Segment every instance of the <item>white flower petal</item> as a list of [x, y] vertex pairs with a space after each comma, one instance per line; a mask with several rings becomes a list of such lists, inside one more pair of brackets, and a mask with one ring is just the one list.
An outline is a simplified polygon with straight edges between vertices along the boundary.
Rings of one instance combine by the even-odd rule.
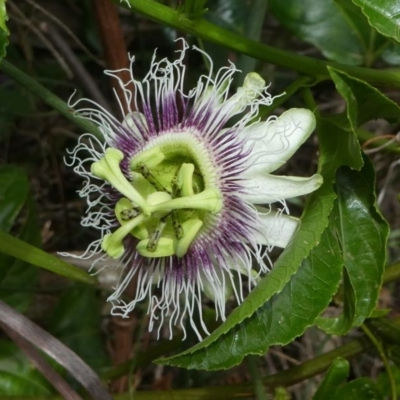
[[[122, 123], [102, 108], [86, 106], [76, 114], [97, 124], [104, 135], [104, 142], [89, 135], [81, 136], [68, 164], [73, 165], [85, 182], [80, 194], [87, 199], [88, 210], [81, 224], [101, 230], [101, 238], [91, 243], [82, 258], [93, 252], [98, 256], [93, 265], [104, 260], [101, 249], [109, 250], [110, 238], [119, 243], [126, 226], [137, 224], [143, 235], [132, 232], [124, 243], [118, 266], [125, 268], [114, 293], [108, 299], [113, 305], [113, 314], [127, 317], [140, 302], [148, 301], [149, 331], [157, 324], [158, 336], [166, 323], [171, 338], [177, 324], [184, 331], [189, 324], [201, 341], [203, 331], [208, 334], [202, 315], [203, 297], [209, 297], [214, 301], [217, 318], [225, 320], [225, 304], [228, 297], [235, 297], [239, 304], [272, 265], [268, 253], [274, 246], [285, 247], [291, 240], [299, 225], [299, 220], [289, 216], [281, 210], [276, 211], [252, 205], [281, 201], [283, 210], [288, 211], [283, 199], [308, 193], [320, 186], [322, 179], [318, 174], [310, 178], [282, 177], [268, 175], [285, 163], [314, 130], [315, 120], [312, 112], [302, 109], [291, 109], [279, 117], [271, 117], [265, 122], [250, 123], [259, 113], [260, 106], [269, 106], [273, 100], [263, 79], [255, 73], [248, 74], [242, 87], [231, 97], [231, 88], [237, 68], [231, 63], [215, 72], [212, 58], [202, 50], [195, 48], [210, 64], [209, 74], [200, 76], [195, 87], [187, 91], [185, 54], [190, 46], [180, 38], [179, 51], [173, 61], [152, 57], [149, 71], [140, 82], [131, 69], [127, 70], [129, 82], [121, 79], [117, 71], [107, 71], [121, 86], [128, 104], [135, 105], [135, 111], [130, 110]], [[109, 187], [116, 176], [129, 185]], [[133, 285], [133, 297], [122, 295], [129, 285]], [[70, 102], [70, 107], [76, 109], [77, 102]], [[132, 194], [125, 199], [125, 190]], [[135, 58], [130, 57], [131, 68]], [[108, 157], [115, 154], [118, 159]]]
[[274, 202], [307, 194], [319, 188], [323, 182], [322, 176], [318, 174], [308, 177], [280, 176], [270, 175], [268, 174], [264, 176], [256, 176], [249, 180], [243, 181], [242, 185], [246, 191], [240, 196], [247, 201], [254, 204], [265, 204]]
[[268, 173], [274, 171], [280, 167], [291, 157], [310, 135], [315, 127], [315, 118], [312, 112], [306, 109], [290, 109], [284, 113], [277, 119], [256, 123], [247, 127], [242, 133], [248, 140], [245, 147], [252, 149], [251, 162], [244, 176], [251, 176], [258, 172]]
[[264, 245], [271, 247], [275, 246], [283, 248], [287, 246], [294, 234], [300, 224], [300, 220], [297, 218], [289, 216], [280, 212], [276, 212], [265, 210], [268, 212], [259, 214], [259, 220], [261, 227], [261, 232], [257, 236], [258, 243]]

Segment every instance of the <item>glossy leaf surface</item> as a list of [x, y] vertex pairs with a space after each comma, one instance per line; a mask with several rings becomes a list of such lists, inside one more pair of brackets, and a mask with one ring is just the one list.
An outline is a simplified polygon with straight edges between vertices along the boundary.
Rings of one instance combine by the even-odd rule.
[[349, 362], [345, 359], [341, 358], [336, 358], [332, 363], [325, 375], [323, 380], [313, 397], [313, 400], [325, 400], [331, 396], [337, 389], [340, 385], [344, 383], [347, 378], [349, 374], [350, 370]]
[[334, 68], [328, 67], [329, 72], [333, 80], [338, 91], [347, 102], [347, 116], [354, 133], [356, 128], [368, 121], [380, 118], [386, 119], [390, 122], [397, 122], [400, 118], [400, 109], [399, 105], [395, 103], [374, 87], [365, 82], [350, 76]]
[[341, 317], [332, 319], [321, 318], [318, 325], [330, 334], [344, 334], [354, 326], [360, 325], [364, 320], [370, 316], [376, 304], [385, 267], [386, 253], [386, 244], [389, 230], [386, 222], [380, 214], [375, 205], [375, 178], [373, 168], [369, 160], [365, 157], [365, 165], [361, 171], [353, 171], [346, 167], [339, 169], [337, 174], [336, 189], [338, 196], [337, 203], [332, 213], [332, 229], [334, 229], [340, 244], [341, 254], [346, 270], [344, 278], [344, 311]]
[[328, 230], [323, 235], [319, 244], [302, 264], [299, 270], [281, 292], [260, 308], [250, 317], [221, 337], [201, 352], [187, 352], [161, 361], [168, 365], [178, 365], [185, 368], [208, 369], [225, 369], [239, 363], [243, 358], [245, 354], [264, 354], [271, 345], [279, 344], [284, 345], [303, 333], [306, 328], [311, 325], [315, 319], [329, 303], [338, 286], [341, 276], [342, 263], [339, 256], [339, 248], [335, 239]]
[[283, 26], [289, 30], [296, 36], [320, 49], [327, 58], [344, 64], [355, 65], [359, 65], [363, 63], [364, 53], [363, 45], [358, 37], [346, 20], [336, 7], [333, 0], [320, 1], [318, 0], [306, 0], [302, 1], [292, 0], [283, 1], [277, 0], [271, 0], [269, 3], [269, 8], [272, 13], [280, 22]]
[[[324, 184], [310, 196], [306, 205], [300, 228], [295, 237], [276, 262], [272, 270], [257, 286], [248, 296], [242, 305], [235, 309], [223, 324], [207, 338], [197, 345], [180, 355], [161, 361], [170, 365], [177, 365], [189, 368], [202, 368], [206, 369], [227, 368], [241, 361], [246, 354], [253, 353], [262, 354], [272, 343], [286, 343], [303, 332], [310, 322], [307, 318], [298, 320], [298, 326], [291, 326], [291, 318], [280, 320], [280, 313], [274, 313], [272, 318], [265, 322], [268, 326], [279, 326], [278, 331], [272, 331], [271, 335], [266, 335], [260, 321], [260, 329], [258, 333], [252, 332], [259, 337], [254, 343], [250, 343], [248, 329], [254, 329], [257, 324], [251, 325], [252, 318], [245, 320], [256, 312], [254, 318], [267, 319], [270, 305], [267, 301], [278, 292], [273, 304], [282, 301], [293, 314], [303, 315], [303, 307], [313, 307], [313, 297], [306, 303], [295, 302], [291, 296], [290, 288], [296, 278], [300, 280], [305, 272], [299, 275], [299, 267], [304, 259], [320, 241], [321, 235], [328, 225], [329, 217], [336, 195], [333, 187], [336, 171], [341, 165], [347, 165], [358, 170], [362, 167], [362, 161], [359, 147], [356, 137], [350, 132], [339, 128], [327, 119], [319, 119], [318, 130], [321, 152], [319, 172], [324, 176]], [[333, 294], [339, 282], [339, 276], [336, 281], [332, 276], [332, 284], [325, 288], [324, 295], [330, 298]], [[313, 276], [307, 275], [307, 279], [315, 279], [314, 287], [319, 285], [324, 286], [323, 276]], [[218, 348], [222, 341], [228, 345], [223, 349], [229, 353], [223, 355]], [[340, 270], [342, 263], [339, 256], [338, 263], [333, 256], [332, 263]], [[334, 253], [337, 251], [336, 242], [331, 245]], [[287, 297], [277, 300], [284, 292]], [[317, 262], [318, 253], [314, 257], [312, 262]], [[328, 231], [326, 234], [330, 242], [330, 236]], [[224, 338], [220, 336], [230, 331]], [[234, 326], [240, 324], [239, 328]], [[213, 346], [211, 350], [207, 348]]]
[[359, 378], [352, 381], [341, 387], [337, 390], [334, 397], [338, 399], [349, 400], [355, 399], [360, 400], [382, 400], [382, 394], [376, 384], [372, 379], [368, 378]]
[[359, 6], [371, 25], [379, 32], [384, 35], [392, 38], [399, 42], [400, 42], [400, 3], [396, 0], [353, 0], [354, 3]]

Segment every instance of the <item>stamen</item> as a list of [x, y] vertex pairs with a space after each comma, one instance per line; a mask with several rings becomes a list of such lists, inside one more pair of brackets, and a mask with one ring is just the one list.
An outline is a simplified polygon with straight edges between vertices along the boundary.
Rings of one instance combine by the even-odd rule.
[[150, 212], [165, 210], [180, 209], [198, 209], [208, 211], [214, 214], [218, 213], [222, 208], [223, 205], [221, 193], [215, 188], [210, 188], [205, 190], [198, 194], [191, 196], [182, 197], [169, 200], [170, 201], [160, 202], [159, 204], [149, 205]]
[[173, 229], [175, 236], [177, 239], [181, 239], [184, 233], [183, 228], [179, 221], [178, 214], [177, 210], [172, 210], [171, 214], [172, 224]]
[[181, 186], [179, 186], [178, 178], [176, 175], [172, 180], [171, 184], [172, 190], [172, 194], [173, 198], [180, 197], [181, 197], [182, 193], [181, 192]]
[[[136, 211], [140, 211], [138, 207], [132, 207], [132, 203], [129, 199], [125, 198], [121, 198], [115, 205], [115, 214], [117, 218], [121, 225], [127, 224], [126, 223], [133, 218], [127, 218], [132, 216], [132, 213], [135, 213]], [[140, 224], [133, 229], [130, 233], [135, 237], [141, 240], [149, 238], [148, 230], [144, 224]], [[132, 217], [135, 218], [138, 214], [137, 214]]]
[[124, 156], [120, 150], [112, 148], [108, 148], [105, 153], [104, 157], [91, 165], [91, 172], [96, 176], [107, 181], [117, 190], [131, 201], [139, 205], [145, 215], [149, 215], [148, 205], [145, 200], [135, 188], [130, 183], [121, 172], [120, 163], [123, 160]]
[[171, 200], [171, 195], [168, 193], [162, 191], [160, 192], [156, 192], [152, 193], [148, 196], [146, 200], [150, 208], [155, 206], [155, 209], [151, 209], [152, 215], [153, 217], [158, 218], [162, 218], [166, 215], [170, 213], [171, 210], [167, 208], [163, 208], [159, 210], [158, 211], [156, 207], [160, 204], [163, 204]]
[[136, 248], [139, 254], [145, 257], [153, 258], [166, 257], [171, 256], [175, 254], [174, 247], [174, 243], [173, 239], [163, 237], [159, 239], [156, 250], [153, 252], [149, 251], [147, 248], [150, 239], [140, 241], [137, 245]]
[[165, 158], [165, 156], [159, 147], [156, 146], [149, 149], [138, 154], [132, 158], [130, 162], [130, 166], [132, 170], [137, 170], [138, 163], [143, 163], [150, 169], [155, 167], [162, 162]]
[[107, 253], [109, 257], [116, 259], [120, 258], [124, 252], [124, 247], [122, 241], [134, 228], [140, 224], [147, 218], [142, 214], [129, 221], [123, 225], [111, 234], [106, 234], [103, 238], [101, 246], [103, 250]]
[[168, 216], [168, 215], [163, 218], [161, 218], [159, 223], [153, 233], [148, 242], [147, 246], [147, 250], [151, 252], [153, 252], [156, 250], [157, 246], [158, 243], [162, 233], [166, 225], [166, 220]]
[[193, 176], [195, 168], [194, 164], [190, 163], [183, 163], [177, 175], [177, 180], [178, 185], [181, 189], [182, 196], [192, 196], [194, 195], [193, 186]]
[[125, 209], [120, 212], [120, 216], [122, 221], [128, 221], [132, 219], [140, 214], [140, 209], [136, 207], [135, 208], [127, 209]]
[[157, 179], [151, 172], [147, 165], [142, 162], [139, 162], [136, 167], [137, 169], [140, 173], [150, 184], [154, 186], [157, 191], [164, 191], [168, 193], [170, 193]]
[[182, 227], [185, 233], [181, 239], [175, 242], [175, 253], [177, 257], [183, 257], [187, 252], [191, 244], [197, 235], [201, 228], [203, 224], [202, 220], [196, 219], [189, 219], [182, 224]]

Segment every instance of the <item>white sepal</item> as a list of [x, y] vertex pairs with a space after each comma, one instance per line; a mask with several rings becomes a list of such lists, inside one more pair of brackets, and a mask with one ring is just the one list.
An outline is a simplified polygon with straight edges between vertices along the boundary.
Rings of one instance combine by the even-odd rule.
[[247, 142], [246, 147], [252, 151], [248, 167], [244, 174], [245, 176], [250, 177], [257, 173], [268, 173], [274, 171], [283, 165], [292, 156], [311, 134], [315, 127], [315, 118], [312, 112], [306, 109], [290, 109], [284, 113], [277, 119], [252, 124], [242, 131], [242, 135], [246, 137]]
[[316, 174], [310, 177], [278, 176], [266, 174], [265, 176], [257, 176], [242, 182], [244, 191], [241, 197], [245, 200], [253, 204], [264, 204], [271, 203], [307, 194], [312, 192], [319, 188], [323, 182], [322, 175]]

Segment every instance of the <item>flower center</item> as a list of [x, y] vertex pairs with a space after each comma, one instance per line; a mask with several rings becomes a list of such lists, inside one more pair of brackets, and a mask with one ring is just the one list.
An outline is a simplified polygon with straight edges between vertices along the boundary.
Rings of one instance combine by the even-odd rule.
[[91, 170], [94, 175], [110, 183], [123, 197], [115, 204], [115, 214], [120, 226], [115, 232], [107, 234], [103, 237], [102, 248], [111, 258], [120, 258], [125, 252], [123, 241], [127, 235], [132, 235], [139, 240], [136, 249], [143, 257], [161, 257], [172, 256], [183, 257], [201, 230], [210, 214], [220, 213], [223, 204], [221, 193], [218, 188], [217, 172], [207, 151], [191, 132], [166, 133], [154, 140], [151, 145], [133, 157], [129, 163], [131, 174], [129, 181], [122, 172], [120, 164], [125, 156], [119, 149], [109, 148], [102, 159], [92, 164]]

